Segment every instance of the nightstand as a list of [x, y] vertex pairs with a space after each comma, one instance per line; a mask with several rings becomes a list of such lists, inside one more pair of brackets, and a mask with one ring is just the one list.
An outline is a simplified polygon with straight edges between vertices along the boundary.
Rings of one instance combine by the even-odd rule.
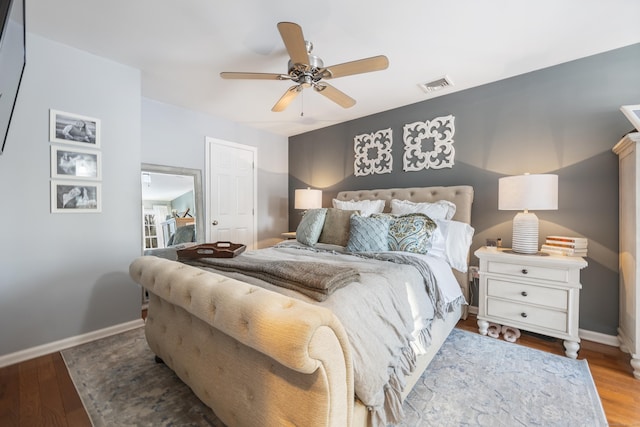
[[294, 231], [290, 232], [285, 232], [281, 233], [281, 236], [285, 239], [296, 239], [296, 232]]
[[587, 262], [581, 257], [525, 255], [510, 253], [505, 249], [501, 250], [483, 247], [474, 252], [480, 261], [480, 270], [478, 320], [479, 332], [486, 336], [490, 321], [496, 323], [562, 339], [564, 340], [565, 354], [571, 358], [577, 358], [580, 340], [578, 333], [579, 323], [579, 314], [580, 270], [587, 266]]

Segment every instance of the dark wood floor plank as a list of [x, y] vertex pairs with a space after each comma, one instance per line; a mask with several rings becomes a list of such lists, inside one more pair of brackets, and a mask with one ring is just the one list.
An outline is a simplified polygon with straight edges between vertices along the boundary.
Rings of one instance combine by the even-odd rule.
[[32, 359], [19, 364], [19, 397], [20, 401], [19, 412], [19, 426], [33, 426], [42, 425], [44, 420], [41, 408], [41, 398], [39, 388], [37, 372], [39, 363], [37, 359]]
[[91, 423], [83, 404], [78, 394], [60, 353], [53, 354], [53, 361], [55, 368], [57, 381], [66, 415], [68, 425], [75, 427], [91, 427]]
[[19, 395], [19, 368], [17, 363], [0, 370], [0, 425], [14, 426], [19, 424], [19, 408], [20, 404]]
[[66, 416], [56, 375], [52, 354], [40, 358], [40, 365], [38, 369], [38, 378], [41, 401], [42, 415], [47, 426], [58, 427], [67, 427], [67, 423]]

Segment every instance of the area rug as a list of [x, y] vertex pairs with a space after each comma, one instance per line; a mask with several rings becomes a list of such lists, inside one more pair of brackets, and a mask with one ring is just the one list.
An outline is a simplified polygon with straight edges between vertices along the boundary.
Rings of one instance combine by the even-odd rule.
[[[406, 417], [401, 425], [406, 427], [427, 426], [564, 426], [606, 426], [606, 419], [587, 362], [555, 355], [465, 331], [454, 329], [403, 405]], [[164, 365], [155, 363], [154, 356], [146, 344], [143, 327], [66, 350], [62, 354], [75, 385], [93, 424], [98, 426], [223, 426], [222, 422]]]

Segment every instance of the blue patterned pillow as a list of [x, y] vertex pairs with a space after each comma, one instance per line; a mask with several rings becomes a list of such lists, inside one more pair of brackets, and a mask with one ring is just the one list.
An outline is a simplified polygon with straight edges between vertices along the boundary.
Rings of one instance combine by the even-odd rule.
[[395, 217], [389, 228], [388, 238], [389, 250], [394, 251], [401, 251], [426, 254], [428, 250], [428, 244], [433, 231], [437, 228], [437, 224], [426, 215], [417, 213], [402, 215]]
[[356, 215], [352, 215], [350, 219], [350, 234], [346, 249], [348, 252], [376, 252], [389, 250], [388, 245], [388, 236], [391, 219], [390, 217], [364, 217]]
[[317, 209], [309, 209], [304, 215], [296, 230], [296, 240], [299, 242], [309, 246], [313, 246], [317, 243], [323, 228], [327, 212], [327, 208], [321, 208]]

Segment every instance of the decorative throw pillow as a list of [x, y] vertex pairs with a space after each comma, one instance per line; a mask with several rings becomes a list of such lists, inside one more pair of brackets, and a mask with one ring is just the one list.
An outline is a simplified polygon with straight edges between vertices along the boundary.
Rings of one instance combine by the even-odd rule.
[[333, 199], [332, 202], [334, 208], [345, 210], [356, 210], [360, 211], [360, 216], [367, 217], [375, 213], [379, 213], [383, 212], [385, 205], [385, 200], [366, 200], [356, 201], [352, 200], [348, 201], [342, 201], [337, 199]]
[[309, 246], [313, 246], [317, 243], [325, 222], [327, 212], [327, 208], [320, 208], [318, 209], [313, 209], [307, 210], [298, 226], [296, 230], [296, 240], [301, 243]]
[[388, 236], [389, 250], [394, 251], [401, 251], [425, 254], [427, 253], [429, 240], [437, 225], [429, 216], [419, 213], [414, 213], [398, 216], [394, 219], [390, 226]]
[[364, 217], [356, 215], [352, 215], [350, 219], [350, 233], [348, 243], [346, 249], [349, 252], [371, 252], [388, 251], [388, 237], [389, 229], [392, 219], [391, 217]]
[[456, 205], [452, 202], [444, 200], [440, 200], [432, 203], [430, 202], [425, 202], [417, 203], [405, 200], [392, 199], [390, 205], [392, 214], [400, 215], [412, 213], [421, 213], [427, 215], [433, 219], [443, 219], [450, 220], [454, 215], [456, 211]]
[[355, 210], [344, 210], [328, 207], [325, 220], [318, 242], [342, 246], [346, 246], [349, 238], [350, 218], [352, 214], [359, 214], [359, 211]]

